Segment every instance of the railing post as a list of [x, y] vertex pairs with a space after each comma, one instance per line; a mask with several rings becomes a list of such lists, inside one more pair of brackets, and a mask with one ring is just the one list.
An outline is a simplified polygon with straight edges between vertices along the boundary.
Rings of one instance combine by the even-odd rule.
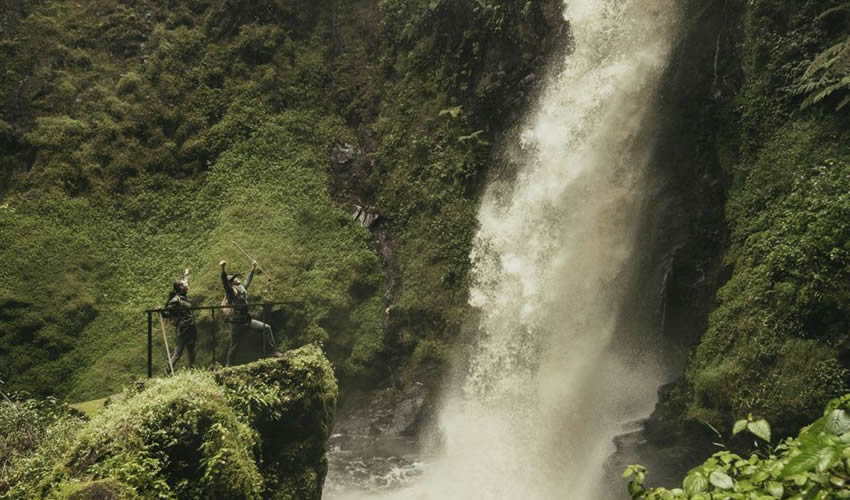
[[216, 355], [217, 323], [215, 319], [215, 308], [211, 308], [212, 322], [212, 365], [214, 366], [216, 362]]
[[[267, 350], [267, 344], [269, 343], [270, 339], [265, 338], [267, 331], [263, 329], [262, 339], [262, 343], [263, 347], [262, 350], [264, 359], [268, 355]], [[268, 325], [267, 313], [270, 308], [270, 304], [267, 302], [263, 302], [263, 309], [262, 316], [264, 324]]]
[[152, 312], [147, 310], [147, 374], [148, 378], [152, 378]]
[[[147, 315], [148, 330], [147, 349], [147, 372], [148, 378], [152, 378], [153, 374], [153, 345], [152, 338], [153, 322], [152, 318], [154, 313], [160, 314], [164, 309], [151, 309], [145, 311]], [[215, 311], [218, 309], [225, 309], [233, 306], [198, 306], [189, 308], [194, 311], [203, 310], [211, 310], [213, 323], [212, 340], [212, 358], [213, 366], [217, 361], [217, 338], [218, 326], [216, 322]], [[263, 307], [262, 316], [263, 323], [268, 324], [272, 306], [286, 304], [303, 304], [303, 302], [264, 302], [248, 304], [249, 307], [253, 308], [259, 305]], [[263, 357], [268, 356], [268, 338], [262, 337], [262, 349]]]

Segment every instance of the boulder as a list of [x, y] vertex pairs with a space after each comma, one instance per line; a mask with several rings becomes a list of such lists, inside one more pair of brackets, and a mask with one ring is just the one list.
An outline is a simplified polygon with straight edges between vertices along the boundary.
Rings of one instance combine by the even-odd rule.
[[374, 223], [379, 219], [380, 215], [376, 213], [370, 211], [366, 208], [359, 205], [354, 205], [354, 209], [352, 212], [352, 216], [359, 225], [367, 229], [371, 228]]
[[335, 413], [338, 388], [333, 372], [319, 345], [309, 345], [277, 357], [214, 372], [188, 371], [169, 378], [155, 379], [129, 390], [124, 401], [116, 401], [69, 436], [64, 446], [45, 442], [32, 456], [13, 465], [18, 479], [2, 498], [117, 499], [136, 498], [320, 499], [327, 468], [326, 448]]

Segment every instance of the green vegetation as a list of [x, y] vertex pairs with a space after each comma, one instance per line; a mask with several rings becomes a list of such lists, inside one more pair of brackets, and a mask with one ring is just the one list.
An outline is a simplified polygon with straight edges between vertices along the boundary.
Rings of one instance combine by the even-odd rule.
[[[738, 124], [733, 139], [721, 139], [720, 151], [739, 150], [735, 158], [721, 157], [733, 179], [725, 207], [730, 234], [725, 260], [732, 276], [718, 292], [706, 332], [689, 363], [684, 384], [685, 418], [699, 420], [725, 430], [736, 415], [759, 414], [771, 421], [778, 435], [787, 435], [815, 417], [826, 402], [847, 392], [850, 384], [850, 287], [850, 197], [846, 188], [850, 169], [850, 129], [847, 115], [834, 112], [843, 91], [835, 88], [833, 97], [814, 107], [814, 98], [798, 95], [800, 82], [838, 78], [839, 61], [825, 62], [836, 41], [846, 37], [846, 10], [836, 2], [791, 3], [778, 0], [761, 0], [741, 6], [744, 83], [727, 112]], [[818, 92], [819, 83], [809, 90]]]
[[[835, 43], [817, 55], [809, 65], [796, 88], [795, 93], [806, 95], [805, 99], [801, 104], [802, 109], [835, 98], [835, 110], [839, 111], [850, 102], [850, 34], [841, 33], [835, 40]], [[815, 22], [823, 24], [847, 22], [850, 11], [850, 2], [846, 2], [838, 6], [831, 7], [815, 18]]]
[[[438, 365], [461, 324], [476, 199], [494, 138], [527, 89], [521, 80], [541, 64], [550, 29], [539, 5], [506, 2], [341, 0], [321, 2], [259, 0], [125, 3], [111, 0], [77, 3], [43, 0], [23, 3], [0, 42], [5, 69], [0, 82], [0, 152], [5, 165], [0, 178], [0, 259], [0, 376], [14, 389], [86, 400], [112, 393], [145, 368], [145, 309], [162, 305], [171, 283], [186, 266], [192, 269], [190, 296], [198, 303], [218, 304], [221, 294], [215, 262], [226, 258], [235, 271], [248, 266], [233, 240], [252, 253], [275, 278], [259, 275], [251, 291], [253, 299], [295, 302], [272, 312], [271, 321], [284, 348], [322, 340], [338, 373], [345, 379], [382, 379], [400, 373], [408, 380], [424, 367]], [[204, 364], [222, 358], [228, 329], [205, 315], [201, 318], [199, 358]], [[349, 213], [355, 203], [382, 215], [380, 237], [356, 224]], [[329, 153], [339, 144], [354, 144], [357, 156], [343, 165], [331, 162]], [[164, 349], [157, 331], [155, 372], [164, 369]]]
[[[684, 479], [680, 488], [667, 489], [663, 488], [648, 489], [644, 487], [647, 470], [641, 466], [630, 466], [622, 476], [630, 479], [628, 490], [634, 500], [652, 500], [683, 499], [700, 500], [723, 499], [768, 500], [783, 498], [794, 500], [825, 500], [850, 498], [850, 404], [850, 394], [829, 403], [822, 417], [803, 429], [796, 438], [789, 438], [773, 448], [764, 448], [744, 458], [727, 450], [719, 451], [699, 466], [691, 470]], [[736, 433], [745, 428], [761, 439], [770, 442], [770, 428], [764, 420], [745, 419], [735, 423]]]
[[337, 386], [331, 368], [318, 346], [312, 345], [287, 353], [282, 359], [268, 360], [214, 372], [191, 371], [133, 386], [124, 401], [109, 404], [102, 412], [90, 420], [51, 400], [38, 403], [28, 400], [18, 402], [4, 401], [0, 408], [0, 424], [4, 432], [0, 444], [6, 452], [0, 473], [0, 497], [11, 499], [48, 498], [62, 499], [97, 498], [100, 490], [111, 492], [109, 498], [166, 498], [319, 499], [327, 468], [325, 449], [335, 413]]

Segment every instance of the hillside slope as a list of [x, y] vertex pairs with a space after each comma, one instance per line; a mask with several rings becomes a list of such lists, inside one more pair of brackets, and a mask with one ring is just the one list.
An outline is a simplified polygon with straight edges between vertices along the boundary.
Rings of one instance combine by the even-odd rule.
[[[87, 399], [110, 393], [144, 369], [145, 309], [162, 305], [173, 280], [188, 266], [192, 271], [190, 296], [198, 303], [217, 304], [221, 296], [215, 263], [223, 258], [244, 271], [248, 263], [231, 241], [250, 251], [270, 274], [256, 278], [252, 299], [295, 302], [275, 310], [270, 319], [285, 347], [321, 340], [342, 378], [403, 381], [445, 359], [448, 343], [461, 328], [467, 287], [466, 276], [476, 200], [495, 142], [512, 114], [528, 100], [548, 50], [565, 42], [558, 1], [519, 5], [509, 2], [327, 0], [149, 1], [130, 4], [113, 0], [77, 3], [42, 0], [8, 2], [0, 43], [6, 70], [0, 77], [0, 154], [2, 158], [0, 221], [4, 267], [0, 274], [0, 377], [13, 389]], [[221, 360], [227, 330], [205, 315], [201, 320], [201, 363]], [[157, 339], [156, 370], [163, 370], [162, 345]], [[353, 218], [364, 206], [368, 225]]]

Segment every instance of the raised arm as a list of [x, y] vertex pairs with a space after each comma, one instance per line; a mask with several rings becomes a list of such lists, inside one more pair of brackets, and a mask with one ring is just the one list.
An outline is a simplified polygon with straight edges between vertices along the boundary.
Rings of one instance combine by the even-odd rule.
[[226, 261], [222, 261], [219, 263], [221, 268], [221, 279], [224, 290], [229, 303], [234, 304], [235, 295], [229, 281], [228, 282], [226, 271]]
[[252, 280], [257, 266], [257, 262], [253, 260], [252, 265], [252, 267], [243, 285], [246, 289], [249, 287]]
[[189, 282], [189, 268], [186, 268], [184, 272], [183, 280], [186, 285], [188, 286]]

